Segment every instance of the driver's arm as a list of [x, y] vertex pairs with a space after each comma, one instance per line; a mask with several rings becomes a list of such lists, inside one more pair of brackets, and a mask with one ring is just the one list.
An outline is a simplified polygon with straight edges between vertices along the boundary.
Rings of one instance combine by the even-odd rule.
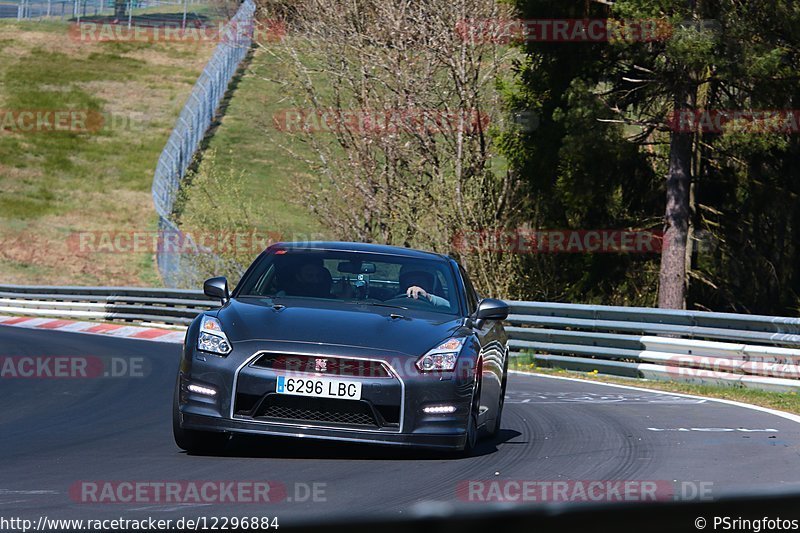
[[429, 293], [420, 287], [416, 286], [412, 286], [407, 289], [406, 295], [411, 298], [425, 297], [434, 307], [441, 307], [450, 308], [449, 301], [436, 295]]
[[439, 296], [429, 293], [428, 293], [427, 297], [432, 304], [436, 307], [441, 307], [450, 308], [449, 301]]

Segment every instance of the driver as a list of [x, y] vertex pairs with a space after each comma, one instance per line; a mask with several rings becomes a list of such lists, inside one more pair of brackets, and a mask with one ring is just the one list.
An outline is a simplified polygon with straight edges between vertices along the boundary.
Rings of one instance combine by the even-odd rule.
[[439, 307], [450, 308], [448, 300], [431, 293], [436, 275], [428, 271], [422, 270], [418, 267], [412, 267], [402, 266], [399, 277], [400, 287], [406, 297], [416, 299], [424, 299], [431, 303], [434, 307]]

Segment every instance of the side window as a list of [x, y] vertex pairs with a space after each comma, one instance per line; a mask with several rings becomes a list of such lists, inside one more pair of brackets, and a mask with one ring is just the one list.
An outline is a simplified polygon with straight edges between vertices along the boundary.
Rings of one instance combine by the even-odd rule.
[[475, 290], [469, 277], [464, 269], [459, 264], [459, 269], [462, 279], [464, 280], [468, 311], [470, 314], [474, 313], [477, 308], [478, 298], [477, 294]]

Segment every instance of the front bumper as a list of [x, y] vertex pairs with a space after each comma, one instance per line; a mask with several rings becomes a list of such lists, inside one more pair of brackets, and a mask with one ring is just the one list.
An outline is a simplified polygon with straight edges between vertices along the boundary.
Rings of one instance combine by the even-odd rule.
[[285, 437], [364, 443], [386, 445], [394, 445], [436, 449], [460, 450], [464, 448], [466, 437], [465, 433], [447, 434], [412, 434], [365, 432], [354, 430], [342, 430], [309, 426], [291, 426], [280, 424], [257, 422], [183, 413], [181, 427], [188, 429], [208, 431], [266, 435]]
[[[179, 411], [181, 428], [196, 430], [269, 435], [289, 437], [458, 450], [465, 446], [467, 421], [471, 403], [474, 377], [468, 373], [441, 375], [422, 374], [416, 371], [412, 359], [405, 355], [394, 353], [378, 354], [374, 351], [351, 347], [315, 345], [312, 351], [306, 346], [261, 341], [257, 343], [238, 343], [225, 359], [198, 352], [190, 346], [186, 346], [179, 382]], [[264, 417], [255, 412], [258, 399], [276, 398], [276, 379], [283, 372], [252, 365], [260, 354], [295, 353], [300, 352], [318, 357], [361, 357], [387, 364], [395, 376], [389, 379], [348, 377], [343, 379], [356, 379], [362, 383], [362, 403], [367, 403], [379, 422], [375, 428], [308, 420], [289, 420]], [[455, 405], [455, 412], [446, 414], [423, 413], [423, 407], [441, 404]], [[215, 389], [217, 393], [213, 398], [188, 391], [190, 383]]]

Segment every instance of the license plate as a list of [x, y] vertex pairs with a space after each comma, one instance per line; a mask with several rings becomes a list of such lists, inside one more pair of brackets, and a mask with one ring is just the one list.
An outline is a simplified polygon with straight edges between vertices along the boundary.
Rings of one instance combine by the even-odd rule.
[[282, 376], [278, 376], [276, 388], [276, 392], [282, 394], [327, 398], [332, 398], [354, 400], [361, 400], [361, 383], [352, 381], [346, 381], [323, 378], [301, 378]]

